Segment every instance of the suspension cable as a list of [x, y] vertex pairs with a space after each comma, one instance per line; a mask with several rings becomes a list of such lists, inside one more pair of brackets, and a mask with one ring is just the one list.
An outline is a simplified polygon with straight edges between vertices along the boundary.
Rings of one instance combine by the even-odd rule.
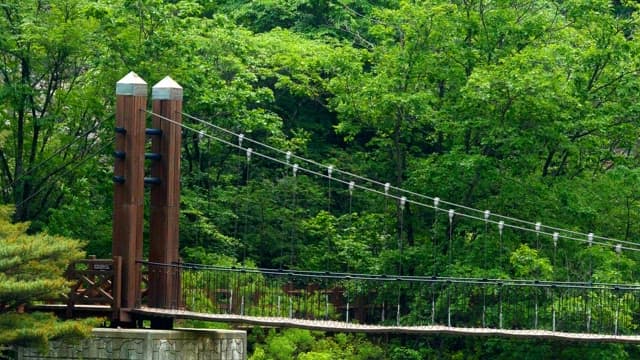
[[136, 260], [137, 263], [146, 265], [193, 270], [216, 270], [234, 273], [248, 273], [268, 275], [289, 275], [293, 276], [332, 279], [357, 280], [377, 280], [393, 282], [402, 281], [424, 282], [425, 283], [440, 282], [470, 284], [479, 284], [507, 286], [528, 286], [546, 288], [552, 287], [575, 288], [586, 288], [593, 289], [604, 288], [622, 290], [640, 290], [640, 284], [630, 284], [595, 282], [532, 280], [522, 279], [506, 279], [488, 278], [435, 276], [397, 275], [340, 272], [322, 271], [293, 270], [287, 269], [232, 267], [213, 265], [189, 263], [174, 263], [170, 264], [140, 260]]
[[244, 212], [243, 210], [244, 220], [243, 232], [242, 236], [243, 240], [242, 249], [243, 247], [242, 264], [245, 264], [247, 253], [248, 241], [249, 225], [249, 208], [250, 182], [250, 176], [251, 158], [253, 151], [251, 148], [246, 148], [246, 170], [245, 174], [246, 178], [245, 191]]
[[292, 209], [291, 212], [291, 227], [290, 252], [290, 263], [293, 267], [295, 263], [295, 248], [297, 244], [296, 237], [296, 225], [297, 199], [297, 177], [298, 165], [294, 164], [292, 169], [293, 181]]
[[[620, 245], [620, 249], [631, 251], [640, 251], [640, 243], [620, 240], [594, 235], [593, 239], [599, 239], [602, 241], [591, 241], [573, 236], [567, 234], [582, 234], [583, 233], [562, 229], [542, 225], [538, 234], [550, 237], [557, 233], [560, 238], [583, 243], [589, 243], [601, 246], [614, 248], [615, 246]], [[501, 220], [487, 219], [486, 222], [496, 225], [522, 231], [531, 232], [535, 232], [534, 229], [520, 225], [511, 224]], [[399, 200], [403, 197], [396, 195], [355, 183], [354, 188]], [[188, 125], [183, 124], [148, 110], [143, 110], [157, 117], [180, 126], [191, 131], [198, 132], [200, 131]], [[407, 203], [444, 212], [448, 212], [448, 210], [429, 204], [415, 200], [407, 199]], [[279, 163], [286, 166], [292, 166], [285, 161], [253, 150], [253, 154], [268, 160]], [[232, 147], [247, 150], [245, 148], [211, 134], [205, 133], [205, 136]], [[327, 174], [299, 166], [299, 171], [318, 177], [329, 179]], [[462, 212], [456, 212], [457, 215], [482, 222], [486, 220], [482, 217]], [[430, 197], [399, 188], [390, 187], [394, 189], [423, 198], [432, 199]], [[350, 181], [345, 180], [332, 176], [331, 180], [342, 184], [348, 186]], [[375, 184], [380, 184], [384, 186], [385, 184], [356, 175], [351, 176], [358, 178], [365, 179]], [[481, 211], [484, 215], [484, 211], [462, 206], [458, 207], [476, 212]], [[332, 172], [350, 174], [350, 173], [333, 168]], [[564, 233], [545, 231], [541, 229], [556, 229]], [[513, 221], [536, 225], [534, 223], [514, 219]], [[513, 219], [508, 217], [493, 214], [496, 217], [506, 219]], [[306, 160], [296, 155], [291, 155], [291, 157]], [[440, 200], [441, 203], [448, 204], [452, 203]], [[251, 142], [260, 144], [260, 143], [250, 139]], [[328, 166], [319, 164], [321, 166], [328, 169]], [[228, 129], [224, 132], [232, 133]], [[277, 152], [284, 152], [278, 149]], [[318, 164], [318, 163], [311, 161], [311, 163]], [[621, 246], [625, 244], [629, 246]]]
[[[431, 201], [439, 198], [422, 194], [406, 189], [389, 185], [389, 183], [385, 183], [353, 173], [336, 168], [332, 168], [333, 172], [379, 186], [389, 188], [395, 191]], [[547, 234], [556, 231], [577, 236], [587, 236], [587, 233], [546, 225], [539, 222], [529, 221], [495, 213], [490, 216], [500, 219], [508, 221], [512, 223], [519, 223], [533, 227], [539, 227], [541, 231], [545, 229]], [[281, 154], [289, 154], [290, 157], [309, 163], [322, 168], [328, 169], [332, 165], [325, 165], [316, 161], [282, 150], [262, 142], [252, 139], [246, 138], [247, 141]], [[234, 132], [189, 114], [183, 112], [182, 115], [197, 122], [236, 137], [240, 135]], [[484, 214], [486, 210], [482, 210], [456, 203], [439, 199], [442, 204], [480, 214]], [[632, 246], [640, 246], [640, 243], [602, 236], [594, 235], [594, 239], [615, 243], [624, 244]], [[531, 230], [523, 226], [518, 228], [529, 232]], [[509, 225], [506, 226], [514, 227]]]

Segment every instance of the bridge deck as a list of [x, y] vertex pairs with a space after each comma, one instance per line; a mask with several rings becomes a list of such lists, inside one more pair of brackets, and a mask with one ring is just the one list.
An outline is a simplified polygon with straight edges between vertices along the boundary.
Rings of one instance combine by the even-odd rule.
[[36, 304], [28, 307], [28, 311], [33, 311], [52, 312], [58, 314], [64, 314], [70, 310], [72, 313], [81, 317], [105, 316], [110, 315], [113, 311], [110, 305], [91, 305], [79, 304], [75, 305], [70, 309], [68, 304]]
[[481, 328], [462, 328], [436, 325], [422, 326], [391, 326], [369, 325], [334, 321], [312, 320], [306, 320], [290, 318], [245, 316], [230, 314], [211, 314], [180, 310], [161, 309], [144, 307], [132, 310], [135, 313], [143, 316], [160, 317], [171, 317], [175, 318], [245, 324], [278, 327], [291, 327], [330, 332], [352, 332], [378, 334], [411, 334], [415, 335], [444, 334], [475, 336], [494, 336], [525, 339], [542, 339], [587, 342], [606, 342], [640, 344], [640, 336], [618, 335], [608, 335], [581, 333], [572, 333], [542, 330], [528, 330]]

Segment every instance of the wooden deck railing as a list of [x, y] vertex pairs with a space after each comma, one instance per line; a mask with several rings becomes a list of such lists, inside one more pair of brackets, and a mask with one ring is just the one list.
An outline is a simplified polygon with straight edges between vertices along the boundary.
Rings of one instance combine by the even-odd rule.
[[97, 259], [93, 258], [76, 261], [69, 266], [66, 273], [67, 279], [73, 283], [69, 292], [65, 297], [67, 308], [67, 316], [71, 317], [76, 309], [77, 305], [99, 305], [111, 307], [112, 312], [114, 317], [120, 310], [121, 306], [120, 302], [121, 284], [120, 280], [122, 268], [122, 261], [121, 257], [115, 257], [112, 259]]

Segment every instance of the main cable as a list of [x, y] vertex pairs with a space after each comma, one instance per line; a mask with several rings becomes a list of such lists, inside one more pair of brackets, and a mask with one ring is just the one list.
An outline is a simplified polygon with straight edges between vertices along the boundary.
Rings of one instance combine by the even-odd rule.
[[[406, 189], [398, 187], [343, 170], [336, 168], [331, 165], [326, 165], [310, 159], [294, 154], [289, 151], [285, 151], [267, 144], [250, 138], [244, 137], [245, 140], [273, 151], [314, 165], [328, 170], [330, 167], [333, 172], [342, 174], [351, 178], [362, 180], [362, 181], [394, 190], [398, 192], [433, 201], [438, 201], [449, 206], [480, 214], [484, 214], [487, 210], [482, 210], [448, 201], [422, 194]], [[581, 232], [563, 228], [546, 225], [539, 222], [530, 221], [491, 212], [491, 216], [500, 219], [506, 220], [513, 223], [520, 223], [542, 229], [546, 229], [550, 234], [554, 231], [580, 236], [590, 237], [604, 241], [640, 247], [640, 243]], [[242, 135], [186, 113], [182, 112], [184, 116], [200, 123], [206, 126], [216, 129], [233, 136], [238, 137]], [[522, 226], [517, 228], [525, 230]], [[533, 230], [527, 228], [526, 231]], [[497, 221], [491, 221], [497, 224]], [[539, 230], [534, 231], [539, 232]]]
[[[595, 241], [596, 236], [589, 234], [589, 239], [583, 239], [555, 232], [551, 233], [546, 231], [533, 229], [523, 226], [517, 225], [464, 213], [462, 212], [455, 212], [456, 215], [471, 219], [490, 223], [508, 228], [529, 232], [534, 232], [538, 234], [584, 243], [599, 245], [606, 247], [618, 248], [623, 250], [636, 251], [640, 252], [640, 244], [627, 241], [623, 241], [604, 237], [596, 237], [604, 241]], [[193, 127], [189, 126], [148, 110], [143, 110], [150, 114], [186, 129], [197, 133], [222, 143], [245, 151], [249, 149], [213, 135], [204, 132]], [[349, 186], [351, 182], [316, 171], [298, 165], [298, 170], [314, 176], [328, 179]], [[387, 193], [355, 183], [353, 187], [369, 192], [392, 198], [400, 202], [405, 197]], [[288, 167], [292, 167], [292, 164], [280, 159], [252, 150], [252, 154]], [[410, 199], [406, 199], [407, 204], [408, 203], [442, 212], [449, 212], [449, 210], [433, 205]], [[354, 177], [364, 179], [375, 184], [388, 185], [353, 174]], [[421, 194], [416, 193], [399, 188], [394, 188], [419, 197]], [[261, 143], [243, 136], [244, 140], [257, 144]], [[312, 160], [308, 160], [313, 164], [317, 164], [328, 169], [330, 167], [318, 163]], [[351, 174], [332, 167], [333, 172], [339, 172], [345, 174]], [[556, 229], [566, 233], [575, 233], [570, 231], [562, 229]], [[452, 204], [447, 202], [442, 201], [437, 198], [433, 198], [441, 203]], [[290, 156], [300, 159], [305, 159], [296, 155], [290, 154]], [[236, 134], [226, 129], [223, 129], [225, 133]], [[282, 150], [276, 149], [277, 152], [284, 153]], [[274, 149], [273, 147], [266, 145], [267, 148]], [[467, 207], [461, 207], [465, 209], [472, 209]], [[623, 243], [630, 246], [622, 246]], [[423, 198], [430, 198], [422, 195]], [[215, 124], [213, 127], [218, 128]], [[480, 210], [474, 209], [476, 212]], [[545, 228], [555, 229], [550, 227]]]

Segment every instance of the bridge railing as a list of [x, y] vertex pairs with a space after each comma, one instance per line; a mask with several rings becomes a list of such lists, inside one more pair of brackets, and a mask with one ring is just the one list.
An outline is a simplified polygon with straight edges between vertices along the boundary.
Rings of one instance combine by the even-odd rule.
[[144, 263], [150, 273], [157, 272], [173, 274], [180, 277], [182, 299], [179, 305], [180, 309], [204, 313], [335, 321], [392, 326], [413, 326], [436, 325], [464, 328], [481, 328], [542, 330], [621, 335], [637, 333], [640, 322], [640, 286], [608, 284], [463, 278], [375, 275], [264, 269], [231, 268], [184, 264], [164, 264]]
[[122, 261], [120, 257], [115, 257], [112, 259], [97, 259], [93, 258], [80, 260], [74, 262], [70, 264], [65, 273], [66, 277], [71, 283], [71, 289], [64, 299], [67, 305], [67, 316], [71, 318], [78, 305], [101, 305], [110, 307], [114, 314], [120, 310], [120, 298], [121, 286], [120, 282], [122, 267]]

